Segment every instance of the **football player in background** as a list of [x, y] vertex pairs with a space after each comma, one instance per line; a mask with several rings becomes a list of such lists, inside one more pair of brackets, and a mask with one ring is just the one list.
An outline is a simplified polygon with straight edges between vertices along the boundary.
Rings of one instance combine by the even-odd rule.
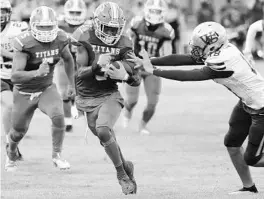
[[[0, 0], [1, 18], [1, 37], [0, 41], [1, 45], [1, 55], [0, 59], [1, 69], [0, 77], [1, 79], [1, 112], [3, 128], [6, 135], [6, 147], [8, 147], [8, 134], [10, 130], [11, 126], [11, 117], [13, 102], [13, 96], [12, 92], [13, 88], [13, 84], [10, 79], [11, 77], [12, 64], [13, 54], [13, 48], [11, 42], [12, 38], [18, 35], [23, 31], [27, 29], [27, 24], [22, 22], [12, 21], [10, 20], [12, 12], [12, 8], [9, 0]], [[18, 148], [18, 159], [22, 161], [22, 156]]]
[[[59, 28], [63, 30], [70, 35], [80, 26], [85, 22], [87, 15], [86, 10], [86, 6], [83, 0], [69, 0], [65, 3], [64, 8], [64, 14], [63, 18], [59, 22]], [[65, 123], [65, 128], [66, 132], [70, 132], [72, 129], [72, 111], [74, 114], [74, 106], [72, 106], [72, 103], [73, 99], [69, 98], [68, 94], [67, 93], [69, 83], [68, 80], [66, 72], [65, 74], [64, 64], [61, 60], [55, 68], [55, 77], [54, 79], [58, 88], [58, 90], [62, 98], [63, 102], [64, 115]], [[73, 45], [70, 44], [69, 47], [75, 61], [75, 55], [77, 47]]]
[[124, 194], [131, 194], [136, 193], [137, 186], [133, 175], [134, 169], [133, 163], [124, 159], [116, 139], [113, 127], [117, 120], [123, 107], [123, 98], [118, 90], [117, 81], [122, 81], [134, 86], [138, 86], [140, 82], [138, 74], [134, 69], [134, 64], [127, 63], [128, 53], [133, 53], [133, 48], [131, 40], [127, 37], [122, 35], [126, 20], [122, 10], [116, 3], [110, 2], [104, 2], [97, 7], [94, 13], [93, 26], [89, 25], [80, 26], [72, 35], [73, 43], [78, 46], [76, 57], [77, 66], [76, 83], [77, 90], [76, 103], [78, 110], [84, 112], [86, 117], [88, 126], [94, 135], [98, 137], [107, 154], [112, 161], [116, 169], [117, 174], [117, 178]]
[[[169, 24], [164, 21], [167, 8], [166, 2], [163, 0], [148, 0], [145, 5], [144, 10], [144, 17], [137, 16], [132, 19], [129, 31], [130, 36], [133, 41], [135, 54], [140, 57], [139, 53], [142, 49], [146, 49], [150, 57], [158, 57], [162, 55], [168, 55], [172, 53], [172, 41], [174, 38], [174, 30]], [[145, 72], [144, 70], [141, 70], [140, 73], [144, 83], [145, 92], [147, 97], [147, 103], [139, 126], [139, 130], [140, 134], [150, 134], [146, 127], [147, 124], [150, 120], [155, 112], [156, 106], [158, 102], [161, 89], [161, 79], [158, 77]], [[136, 87], [132, 87], [125, 83], [126, 98], [125, 96], [124, 123], [124, 127], [126, 128], [132, 116], [132, 112], [134, 108], [138, 101], [139, 96], [140, 86]]]
[[[146, 71], [157, 76], [169, 79], [181, 81], [197, 81], [212, 80], [226, 87], [240, 99], [234, 108], [229, 121], [229, 129], [225, 137], [224, 143], [227, 149], [233, 164], [236, 169], [243, 184], [243, 188], [230, 194], [250, 192], [257, 193], [258, 191], [253, 181], [250, 173], [249, 166], [258, 167], [264, 167], [264, 130], [264, 79], [252, 66], [238, 49], [228, 41], [225, 28], [221, 25], [215, 22], [206, 22], [197, 26], [194, 30], [190, 43], [191, 51], [191, 55], [171, 55], [159, 58], [154, 58], [150, 61], [146, 52], [142, 52], [144, 59], [144, 64], [142, 64]], [[158, 66], [170, 66], [193, 65], [201, 64], [206, 66], [200, 69], [186, 70], [165, 70], [153, 67], [152, 64]], [[242, 145], [248, 135], [248, 143], [245, 151], [243, 150]], [[136, 60], [141, 61], [135, 57], [131, 60]]]
[[65, 131], [64, 117], [62, 103], [61, 99], [56, 87], [53, 83], [53, 74], [55, 66], [62, 57], [66, 72], [71, 86], [68, 87], [68, 96], [73, 97], [75, 91], [74, 86], [73, 70], [74, 62], [68, 46], [69, 40], [67, 34], [58, 28], [58, 22], [54, 10], [46, 6], [42, 6], [35, 9], [32, 13], [30, 19], [30, 30], [22, 33], [13, 40], [14, 51], [11, 79], [14, 84], [14, 92], [13, 90], [14, 103], [12, 113], [12, 126], [9, 135], [9, 147], [7, 148], [8, 160], [6, 166], [6, 171], [11, 171], [16, 170], [17, 148], [19, 141], [23, 138], [27, 131], [35, 110], [38, 108], [51, 119], [52, 125], [51, 131], [52, 135], [52, 161], [59, 169], [66, 169], [70, 168], [70, 164], [66, 161], [62, 159], [61, 154]]
[[246, 37], [245, 46], [243, 51], [244, 55], [248, 58], [250, 62], [254, 63], [252, 52], [253, 54], [253, 51], [258, 51], [259, 49], [255, 47], [259, 46], [257, 41], [256, 38], [259, 33], [261, 33], [260, 46], [262, 47], [260, 47], [262, 53], [262, 55], [260, 54], [260, 58], [261, 57], [261, 55], [263, 59], [263, 49], [261, 49], [262, 48], [264, 44], [263, 39], [264, 21], [263, 19], [259, 20], [250, 25], [248, 30], [247, 33]]

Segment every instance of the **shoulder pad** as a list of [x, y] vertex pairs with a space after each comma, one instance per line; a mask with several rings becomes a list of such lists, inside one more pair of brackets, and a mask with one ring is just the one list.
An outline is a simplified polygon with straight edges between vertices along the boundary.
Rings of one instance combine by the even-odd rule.
[[21, 50], [25, 48], [26, 47], [32, 47], [30, 46], [34, 45], [34, 39], [30, 32], [28, 31], [24, 31], [26, 32], [23, 32], [13, 39], [13, 45], [14, 49], [15, 49], [19, 51], [23, 51]]
[[57, 34], [57, 39], [64, 42], [68, 40], [69, 40], [68, 34], [64, 31], [61, 29], [60, 28]]
[[74, 31], [71, 37], [71, 38], [73, 41], [74, 42], [84, 41], [88, 41], [88, 40], [90, 37], [89, 31], [92, 29], [91, 26], [87, 25], [83, 25], [81, 26]]
[[140, 23], [142, 22], [143, 18], [142, 16], [136, 16], [133, 18], [132, 19], [130, 23], [131, 30], [132, 29], [137, 29]]
[[166, 37], [171, 40], [174, 39], [175, 35], [175, 34], [174, 30], [170, 24], [165, 22], [163, 26], [164, 27], [164, 31], [165, 37]]

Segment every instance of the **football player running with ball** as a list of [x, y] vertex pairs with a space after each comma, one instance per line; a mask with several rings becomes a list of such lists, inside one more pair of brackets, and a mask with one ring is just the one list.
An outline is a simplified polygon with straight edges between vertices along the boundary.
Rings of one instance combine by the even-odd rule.
[[[143, 66], [147, 72], [163, 78], [181, 81], [197, 81], [212, 80], [219, 84], [224, 86], [240, 99], [234, 108], [229, 121], [229, 129], [225, 137], [224, 143], [227, 149], [233, 164], [242, 180], [243, 186], [240, 190], [233, 192], [233, 194], [249, 192], [258, 193], [257, 189], [253, 182], [250, 172], [249, 166], [258, 167], [264, 167], [264, 158], [263, 154], [264, 144], [264, 79], [252, 66], [240, 51], [233, 45], [228, 42], [225, 28], [221, 25], [215, 22], [206, 22], [197, 26], [194, 30], [190, 43], [191, 51], [191, 55], [173, 55], [157, 58], [149, 59], [146, 52], [141, 52], [144, 58], [143, 62], [137, 57], [132, 58], [131, 60]], [[205, 66], [200, 69], [186, 70], [163, 70], [162, 67], [153, 67], [153, 65], [160, 66], [196, 65], [201, 64]], [[245, 151], [243, 150], [242, 145], [248, 135], [248, 143]]]
[[112, 161], [116, 169], [117, 174], [117, 178], [122, 188], [123, 194], [131, 194], [136, 193], [136, 183], [133, 174], [134, 167], [132, 161], [126, 161], [123, 156], [114, 134], [113, 127], [119, 116], [123, 106], [123, 98], [118, 90], [117, 81], [121, 82], [125, 82], [133, 86], [138, 86], [140, 82], [139, 76], [134, 69], [134, 64], [127, 63], [128, 53], [133, 53], [133, 48], [131, 40], [122, 34], [126, 21], [122, 10], [116, 3], [108, 2], [104, 2], [97, 7], [94, 13], [93, 26], [89, 25], [82, 26], [75, 31], [72, 37], [74, 45], [78, 46], [76, 55], [77, 69], [76, 82], [77, 90], [76, 103], [78, 110], [84, 112], [87, 120], [88, 126], [94, 135], [98, 137], [107, 154]]
[[[67, 34], [71, 35], [77, 28], [84, 24], [85, 21], [87, 17], [87, 11], [86, 6], [83, 0], [69, 0], [65, 3], [64, 8], [64, 14], [63, 19], [60, 20], [58, 25], [60, 29], [64, 30]], [[55, 68], [55, 81], [59, 92], [63, 101], [64, 116], [65, 122], [65, 128], [66, 132], [70, 132], [72, 129], [72, 111], [74, 114], [74, 106], [72, 106], [72, 103], [73, 99], [69, 98], [68, 94], [67, 93], [67, 89], [69, 84], [67, 76], [64, 69], [64, 64], [61, 60]], [[75, 59], [76, 48], [77, 47], [70, 44], [69, 47], [72, 54]]]
[[[167, 3], [163, 0], [148, 0], [145, 5], [144, 10], [145, 17], [137, 16], [132, 19], [129, 31], [130, 36], [133, 40], [135, 53], [138, 57], [141, 50], [145, 49], [150, 57], [158, 57], [164, 55], [168, 55], [172, 53], [172, 41], [174, 38], [174, 30], [169, 24], [165, 22], [165, 16], [167, 8]], [[150, 133], [146, 127], [148, 123], [153, 116], [158, 102], [161, 89], [161, 81], [160, 77], [155, 76], [145, 72], [144, 70], [141, 70], [140, 73], [143, 80], [145, 91], [147, 98], [147, 105], [144, 111], [139, 127], [139, 133], [148, 135]], [[132, 87], [125, 83], [126, 98], [125, 96], [124, 123], [124, 127], [126, 128], [132, 116], [132, 112], [134, 108], [138, 101], [139, 96], [140, 86], [136, 87]]]
[[9, 135], [9, 147], [7, 148], [8, 160], [7, 170], [15, 170], [17, 167], [16, 162], [17, 158], [17, 146], [20, 140], [23, 138], [27, 131], [35, 110], [38, 108], [51, 119], [52, 125], [51, 131], [52, 133], [52, 161], [59, 169], [67, 169], [71, 167], [68, 162], [62, 159], [61, 154], [64, 137], [64, 117], [62, 103], [61, 99], [56, 87], [53, 83], [53, 74], [55, 66], [62, 57], [66, 72], [71, 86], [68, 87], [68, 96], [73, 97], [75, 93], [74, 87], [73, 68], [73, 59], [68, 46], [69, 40], [65, 32], [58, 29], [58, 23], [54, 10], [46, 6], [42, 6], [35, 9], [32, 13], [30, 19], [30, 30], [22, 33], [14, 39], [13, 43], [15, 51], [14, 53], [11, 79], [14, 84], [14, 89], [13, 93], [14, 99], [14, 103], [12, 113], [12, 126]]

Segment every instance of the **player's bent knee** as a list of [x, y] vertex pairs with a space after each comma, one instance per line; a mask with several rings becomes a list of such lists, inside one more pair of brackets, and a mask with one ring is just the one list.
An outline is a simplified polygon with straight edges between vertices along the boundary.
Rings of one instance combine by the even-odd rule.
[[244, 155], [244, 159], [247, 165], [252, 166], [256, 165], [262, 157], [262, 154], [258, 156], [252, 155], [254, 154], [249, 153], [246, 151]]
[[108, 127], [104, 127], [104, 126], [102, 127], [96, 127], [96, 129], [97, 135], [101, 142], [104, 143], [108, 142], [111, 138], [112, 137], [111, 134], [110, 129]]
[[64, 128], [65, 125], [64, 120], [64, 115], [63, 114], [54, 116], [51, 118], [52, 122], [52, 126], [58, 128]]
[[15, 142], [19, 142], [24, 136], [26, 133], [27, 129], [25, 128], [12, 128], [9, 134], [11, 139]]
[[230, 156], [236, 156], [241, 153], [241, 147], [227, 147], [228, 152]]
[[95, 126], [93, 125], [88, 124], [89, 129], [90, 129], [95, 136], [97, 136], [97, 132]]
[[146, 109], [151, 111], [155, 111], [157, 103], [150, 103], [148, 104]]
[[132, 102], [130, 101], [126, 101], [125, 103], [125, 107], [129, 110], [134, 108], [136, 106], [137, 102], [137, 101]]

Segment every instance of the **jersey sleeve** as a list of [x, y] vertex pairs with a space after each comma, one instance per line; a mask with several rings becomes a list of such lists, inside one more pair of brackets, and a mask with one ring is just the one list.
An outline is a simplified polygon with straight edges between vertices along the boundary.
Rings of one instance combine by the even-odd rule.
[[[89, 57], [88, 61], [89, 59], [88, 65], [92, 65], [95, 59], [95, 54], [91, 45], [89, 42], [90, 34], [89, 35], [89, 30], [91, 30], [91, 26], [89, 25], [84, 25], [82, 26], [81, 26], [73, 32], [72, 36], [71, 37], [71, 44], [77, 46], [83, 46], [86, 50]], [[78, 51], [77, 52], [78, 54]]]
[[76, 45], [78, 45], [78, 43], [82, 43], [86, 42], [87, 43], [90, 37], [89, 30], [91, 30], [91, 26], [89, 25], [83, 25], [81, 26], [74, 31], [71, 37], [72, 43]]
[[207, 66], [213, 70], [216, 71], [222, 71], [229, 70], [226, 64], [226, 61], [230, 60], [231, 57], [229, 57], [234, 55], [230, 55], [226, 53], [230, 52], [229, 53], [232, 51], [222, 52], [224, 51], [216, 51], [218, 52], [214, 52], [214, 54], [207, 58], [205, 61], [206, 66]]
[[23, 32], [17, 36], [13, 38], [12, 43], [14, 50], [24, 52], [26, 52], [26, 48], [27, 49], [33, 46], [34, 45], [33, 43], [35, 42], [33, 42], [31, 34], [28, 32]]

